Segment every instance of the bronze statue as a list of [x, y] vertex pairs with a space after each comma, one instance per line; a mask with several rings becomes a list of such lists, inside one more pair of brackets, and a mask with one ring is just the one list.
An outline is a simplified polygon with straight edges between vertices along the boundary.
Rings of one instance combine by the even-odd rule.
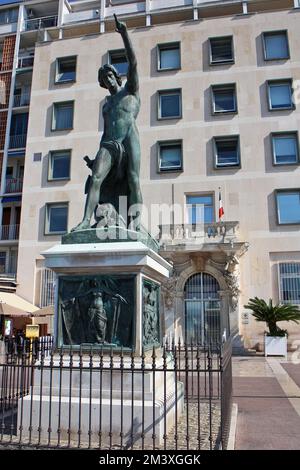
[[[87, 197], [85, 207], [83, 221], [71, 231], [76, 231], [90, 228], [92, 215], [96, 210], [99, 203], [111, 203], [118, 212], [119, 196], [127, 196], [129, 207], [142, 204], [142, 198], [139, 180], [140, 164], [140, 158], [141, 154], [138, 130], [136, 124], [136, 118], [140, 109], [139, 85], [138, 81], [137, 60], [125, 24], [119, 21], [115, 15], [116, 30], [122, 37], [124, 44], [128, 63], [127, 82], [123, 87], [121, 78], [117, 71], [112, 65], [106, 64], [99, 69], [98, 76], [99, 85], [109, 90], [110, 95], [103, 107], [104, 130], [99, 149], [94, 160], [85, 157], [88, 167], [92, 170], [92, 174], [87, 183], [86, 188]], [[135, 215], [139, 217], [138, 211]]]

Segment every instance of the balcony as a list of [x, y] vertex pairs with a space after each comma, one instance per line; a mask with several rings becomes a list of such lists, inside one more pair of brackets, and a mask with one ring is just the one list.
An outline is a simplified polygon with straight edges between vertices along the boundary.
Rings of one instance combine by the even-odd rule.
[[20, 193], [22, 192], [23, 182], [23, 178], [7, 178], [6, 180], [5, 189], [5, 193], [10, 193], [8, 194], [15, 193]]
[[0, 226], [0, 239], [1, 241], [10, 240], [18, 240], [19, 238], [19, 229], [20, 225], [19, 224], [17, 225], [4, 225]]
[[29, 68], [29, 67], [33, 67], [34, 61], [34, 56], [26, 56], [18, 59], [18, 69]]
[[16, 107], [29, 106], [30, 100], [30, 93], [25, 93], [21, 94], [18, 94], [14, 95], [13, 107]]
[[26, 147], [26, 144], [27, 134], [22, 134], [20, 135], [11, 135], [10, 138], [9, 145], [9, 149], [24, 148]]
[[24, 30], [27, 31], [31, 31], [44, 29], [54, 27], [56, 27], [58, 18], [57, 16], [45, 16], [47, 17], [42, 17], [38, 18], [28, 19], [24, 21]]
[[238, 227], [239, 223], [236, 221], [216, 222], [196, 225], [188, 224], [160, 225], [159, 241], [162, 251], [175, 251], [179, 250], [188, 251], [219, 251], [220, 249], [224, 251], [237, 249], [241, 248], [245, 243], [238, 241]]

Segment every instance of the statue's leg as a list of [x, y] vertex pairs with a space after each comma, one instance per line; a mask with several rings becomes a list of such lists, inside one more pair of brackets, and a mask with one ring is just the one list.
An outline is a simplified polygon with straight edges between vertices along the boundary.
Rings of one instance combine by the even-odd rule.
[[73, 229], [72, 231], [82, 230], [90, 227], [90, 221], [94, 211], [99, 202], [99, 197], [101, 185], [111, 169], [113, 161], [112, 157], [108, 149], [101, 147], [96, 157], [93, 167], [92, 180], [87, 197], [85, 206], [84, 215], [82, 222]]
[[[140, 180], [139, 176], [140, 172], [140, 166], [141, 154], [139, 138], [137, 130], [133, 129], [127, 138], [125, 144], [126, 150], [128, 157], [128, 173], [129, 195], [128, 201], [129, 207], [129, 214], [132, 206], [138, 205], [142, 205], [143, 201], [142, 196], [140, 185]], [[141, 214], [141, 208], [136, 207], [133, 211], [132, 218], [133, 219], [139, 218]], [[139, 222], [135, 228], [139, 231]]]

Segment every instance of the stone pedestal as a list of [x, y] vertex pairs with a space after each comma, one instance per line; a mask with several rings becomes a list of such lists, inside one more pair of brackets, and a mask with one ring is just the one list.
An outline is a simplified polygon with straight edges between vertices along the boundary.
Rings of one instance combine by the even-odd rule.
[[[69, 366], [61, 371], [45, 364], [41, 370], [35, 369], [33, 394], [20, 401], [19, 414], [23, 416], [23, 435], [32, 419], [32, 436], [37, 436], [41, 415], [48, 421], [51, 402], [52, 429], [59, 429], [62, 440], [69, 435], [76, 440], [80, 429], [82, 441], [88, 441], [90, 435], [99, 442], [99, 431], [103, 446], [108, 439], [120, 443], [120, 432], [124, 437], [124, 441], [140, 440], [144, 428], [145, 439], [150, 441], [155, 430], [158, 444], [162, 442], [164, 432], [173, 427], [175, 412], [180, 416], [183, 406], [183, 384], [176, 383], [171, 356], [163, 368], [161, 350], [160, 285], [168, 277], [172, 266], [150, 247], [140, 241], [129, 241], [125, 242], [85, 243], [58, 245], [43, 253], [47, 267], [53, 269], [56, 275], [55, 326], [55, 344], [67, 354], [71, 346], [76, 355], [79, 348], [83, 354], [83, 365], [77, 370], [75, 357], [71, 377]], [[116, 358], [121, 351], [124, 356], [124, 368], [122, 372], [115, 362], [112, 370], [110, 357], [112, 350]], [[103, 367], [96, 363], [90, 364], [88, 354], [91, 350], [103, 356]], [[153, 373], [151, 352], [154, 348], [156, 356], [155, 374]], [[141, 356], [144, 351], [145, 357], [144, 371], [137, 372], [141, 366]], [[40, 433], [42, 438], [47, 439], [46, 425]], [[129, 367], [134, 357], [134, 374]], [[59, 366], [59, 360], [55, 357], [55, 365]]]
[[184, 405], [184, 395], [183, 384], [175, 380], [174, 365], [170, 357], [167, 361], [167, 367], [163, 370], [161, 361], [157, 361], [157, 369], [154, 375], [150, 365], [146, 364], [143, 373], [140, 365], [136, 364], [134, 376], [130, 368], [130, 361], [124, 361], [124, 368], [122, 372], [116, 365], [112, 372], [108, 362], [104, 361], [102, 372], [95, 366], [92, 370], [85, 360], [81, 369], [76, 369], [79, 360], [74, 359], [72, 375], [67, 367], [61, 374], [58, 367], [60, 362], [56, 357], [53, 364], [52, 373], [47, 361], [41, 369], [36, 369], [34, 376], [35, 385], [32, 389], [32, 395], [20, 400], [18, 417], [23, 416], [23, 438], [29, 437], [29, 422], [32, 428], [31, 435], [33, 439], [39, 438], [42, 442], [46, 442], [48, 438], [48, 423], [51, 423], [52, 435], [52, 442], [57, 441], [58, 428], [62, 444], [70, 439], [75, 444], [78, 440], [79, 432], [81, 442], [84, 447], [90, 441], [92, 446], [98, 447], [100, 438], [101, 447], [106, 448], [110, 446], [117, 447], [121, 445], [121, 433], [124, 447], [133, 444], [138, 447], [142, 445], [142, 434], [145, 445], [152, 446], [154, 432], [156, 437], [156, 445], [163, 445], [163, 434], [174, 427], [176, 416], [180, 418]]

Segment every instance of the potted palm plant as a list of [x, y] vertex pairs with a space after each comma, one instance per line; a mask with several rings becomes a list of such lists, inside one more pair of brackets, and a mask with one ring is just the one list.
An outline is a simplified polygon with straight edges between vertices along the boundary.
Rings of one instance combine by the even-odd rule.
[[300, 311], [298, 306], [290, 304], [279, 304], [273, 305], [272, 299], [270, 299], [268, 304], [262, 299], [257, 297], [249, 299], [249, 303], [243, 307], [252, 310], [252, 314], [257, 321], [266, 323], [268, 327], [269, 331], [265, 333], [265, 355], [280, 355], [287, 356], [287, 330], [281, 329], [277, 324], [278, 322], [285, 321], [292, 321], [298, 324], [300, 320]]

